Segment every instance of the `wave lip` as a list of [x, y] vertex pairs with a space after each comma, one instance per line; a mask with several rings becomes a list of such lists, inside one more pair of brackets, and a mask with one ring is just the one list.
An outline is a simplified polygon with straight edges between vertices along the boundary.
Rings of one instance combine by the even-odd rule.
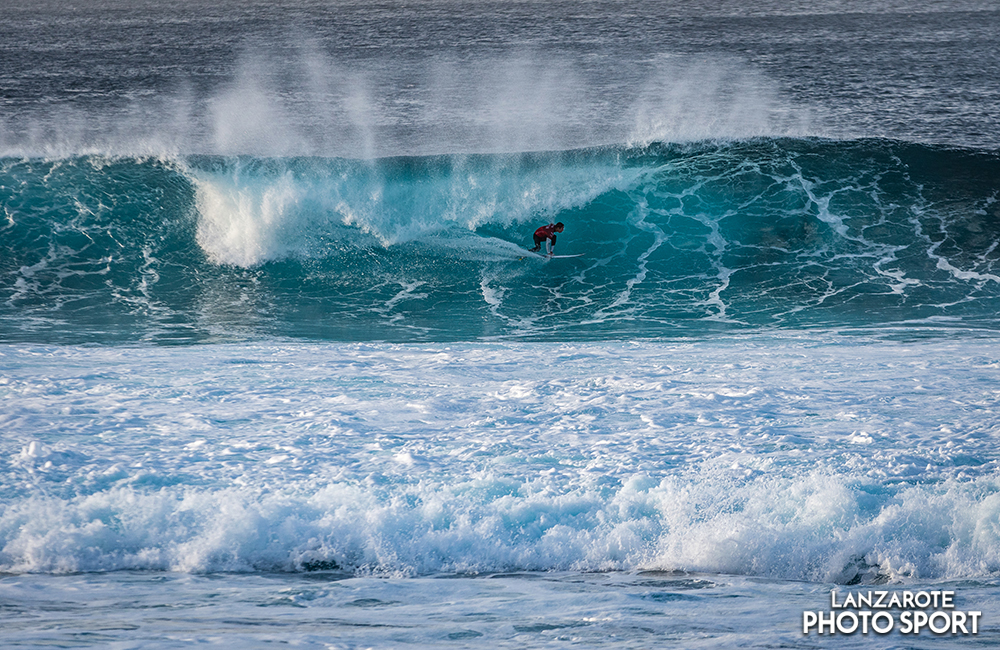
[[289, 257], [322, 254], [324, 243], [388, 248], [418, 241], [447, 248], [456, 239], [467, 239], [481, 227], [511, 227], [586, 205], [609, 191], [628, 185], [637, 173], [617, 165], [615, 157], [581, 152], [502, 156], [455, 156], [358, 161], [338, 159], [195, 159], [187, 171], [196, 189], [196, 203], [199, 215], [198, 244], [217, 263], [248, 267]]

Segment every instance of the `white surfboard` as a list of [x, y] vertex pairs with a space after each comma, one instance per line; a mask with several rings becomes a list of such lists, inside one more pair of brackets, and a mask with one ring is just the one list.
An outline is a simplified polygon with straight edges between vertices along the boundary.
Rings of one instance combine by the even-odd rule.
[[537, 253], [530, 251], [524, 251], [529, 255], [539, 258], [544, 259], [562, 259], [579, 257], [584, 254], [557, 255], [548, 255]]

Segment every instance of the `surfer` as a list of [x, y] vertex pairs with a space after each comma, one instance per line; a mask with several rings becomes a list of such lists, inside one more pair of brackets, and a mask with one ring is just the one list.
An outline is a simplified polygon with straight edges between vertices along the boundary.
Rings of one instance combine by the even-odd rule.
[[529, 250], [532, 252], [539, 252], [542, 241], [546, 241], [547, 254], [552, 255], [556, 241], [556, 233], [560, 233], [564, 231], [564, 226], [563, 222], [553, 223], [540, 227], [534, 232], [533, 236], [535, 247]]

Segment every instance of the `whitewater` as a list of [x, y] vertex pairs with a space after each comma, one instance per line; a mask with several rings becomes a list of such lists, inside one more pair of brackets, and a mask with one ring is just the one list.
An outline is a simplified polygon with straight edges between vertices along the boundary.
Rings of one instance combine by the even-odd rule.
[[[458, 648], [979, 647], [996, 643], [1000, 593], [1000, 249], [1000, 84], [995, 75], [1000, 14], [989, 1], [938, 2], [916, 12], [906, 3], [626, 3], [499, 2], [333, 3], [300, 0], [282, 4], [189, 3], [11, 4], [0, 22], [0, 512], [0, 646], [27, 647]], [[805, 634], [803, 612], [830, 609], [831, 593], [954, 591], [957, 610], [982, 612], [976, 633]], [[564, 221], [554, 260], [527, 254], [535, 227]]]

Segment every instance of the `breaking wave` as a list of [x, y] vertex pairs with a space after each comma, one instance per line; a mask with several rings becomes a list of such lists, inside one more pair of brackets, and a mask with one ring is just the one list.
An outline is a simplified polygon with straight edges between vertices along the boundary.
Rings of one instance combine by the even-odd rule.
[[[139, 341], [185, 342], [266, 336], [401, 341], [563, 337], [577, 339], [666, 336], [742, 328], [863, 327], [887, 323], [996, 328], [1000, 294], [999, 155], [995, 152], [879, 140], [753, 139], [742, 141], [607, 147], [557, 152], [406, 157], [363, 160], [312, 157], [266, 158], [245, 156], [10, 158], [0, 161], [0, 279], [0, 341]], [[567, 223], [558, 250], [581, 258], [547, 261], [524, 255], [534, 228], [555, 219]]]

